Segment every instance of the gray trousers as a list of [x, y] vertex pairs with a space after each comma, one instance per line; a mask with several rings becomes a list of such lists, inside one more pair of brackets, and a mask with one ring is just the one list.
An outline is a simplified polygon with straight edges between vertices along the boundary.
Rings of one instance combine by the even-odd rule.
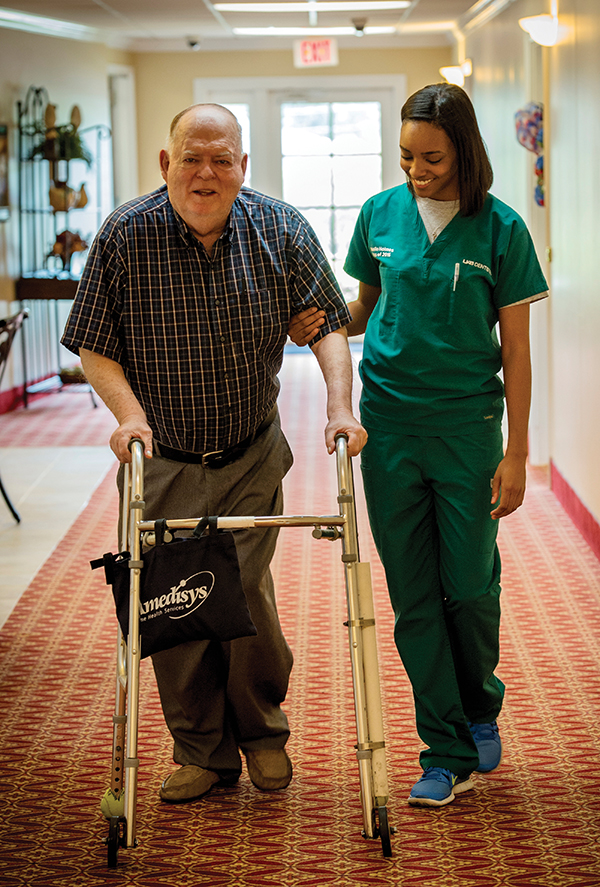
[[[234, 530], [244, 589], [253, 620], [258, 630], [257, 636], [222, 643], [211, 641], [189, 642], [154, 655], [152, 659], [165, 720], [174, 740], [174, 761], [180, 765], [192, 764], [218, 772], [222, 779], [235, 781], [241, 770], [240, 748], [248, 750], [283, 748], [289, 736], [289, 725], [281, 706], [286, 696], [293, 659], [279, 622], [270, 565], [276, 546], [278, 528]], [[208, 515], [258, 515], [283, 513], [282, 480], [292, 464], [292, 454], [277, 419], [238, 461], [218, 469], [205, 469], [200, 465], [175, 462], [156, 455], [145, 462], [144, 519], [201, 517]]]

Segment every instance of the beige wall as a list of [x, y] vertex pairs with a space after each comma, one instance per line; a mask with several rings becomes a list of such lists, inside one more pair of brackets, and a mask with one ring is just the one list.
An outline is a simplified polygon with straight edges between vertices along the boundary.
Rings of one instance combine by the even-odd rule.
[[600, 10], [597, 0], [560, 0], [560, 17], [569, 30], [562, 43], [550, 51], [550, 88], [552, 119], [551, 218], [553, 304], [552, 313], [553, 460], [558, 469], [588, 509], [600, 520], [600, 466], [599, 455], [600, 425], [600, 286], [597, 266], [600, 225], [600, 167], [595, 156], [595, 148], [600, 142], [600, 106], [598, 100], [598, 84], [600, 80]]
[[451, 61], [451, 51], [449, 47], [417, 50], [399, 49], [340, 51], [340, 65], [332, 68], [320, 68], [313, 71], [300, 71], [293, 66], [292, 51], [195, 52], [136, 54], [135, 59], [137, 90], [138, 134], [140, 169], [140, 188], [143, 193], [153, 189], [162, 183], [158, 166], [158, 153], [163, 146], [170, 122], [177, 112], [193, 102], [193, 79], [201, 77], [223, 77], [242, 78], [250, 73], [253, 77], [306, 76], [307, 82], [312, 77], [370, 74], [406, 74], [409, 94], [426, 84], [440, 81], [439, 68]]
[[[533, 196], [536, 183], [534, 168], [536, 157], [517, 142], [514, 118], [515, 112], [531, 101], [544, 102], [544, 84], [542, 72], [542, 48], [532, 42], [518, 24], [518, 17], [541, 11], [536, 1], [519, 0], [467, 40], [466, 53], [473, 61], [473, 76], [467, 80], [467, 87], [473, 99], [484, 138], [488, 148], [494, 171], [493, 193], [518, 211], [525, 220], [532, 234], [544, 272], [550, 279], [550, 269], [546, 261], [548, 209], [537, 207]], [[530, 459], [535, 464], [549, 464], [551, 431], [549, 423], [550, 397], [549, 379], [548, 328], [550, 309], [548, 302], [539, 302], [531, 308], [531, 333], [533, 380], [530, 426]]]
[[467, 41], [467, 55], [473, 59], [474, 75], [469, 86], [497, 174], [493, 190], [525, 216], [537, 237], [538, 245], [552, 247], [552, 261], [545, 269], [551, 285], [551, 298], [547, 305], [532, 306], [533, 337], [543, 326], [543, 311], [547, 321], [547, 363], [538, 360], [538, 396], [548, 396], [547, 446], [550, 459], [587, 509], [600, 522], [600, 473], [598, 450], [600, 435], [600, 345], [600, 287], [595, 263], [600, 222], [600, 176], [593, 152], [600, 137], [600, 112], [596, 90], [600, 77], [600, 11], [597, 0], [559, 0], [559, 17], [566, 30], [556, 48], [542, 50], [547, 71], [545, 156], [549, 204], [546, 210], [531, 209], [531, 155], [515, 142], [512, 115], [525, 101], [542, 98], [531, 72], [531, 50], [518, 25], [518, 17], [550, 10], [550, 4], [518, 0]]

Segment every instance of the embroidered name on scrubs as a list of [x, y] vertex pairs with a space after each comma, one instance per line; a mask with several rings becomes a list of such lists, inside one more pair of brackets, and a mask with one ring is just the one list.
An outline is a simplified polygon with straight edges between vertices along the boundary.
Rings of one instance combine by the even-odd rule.
[[376, 258], [385, 258], [393, 255], [394, 249], [390, 247], [376, 246], [371, 246], [370, 249], [372, 255]]
[[492, 277], [492, 271], [487, 265], [483, 264], [467, 259], [463, 259], [461, 263], [486, 271]]

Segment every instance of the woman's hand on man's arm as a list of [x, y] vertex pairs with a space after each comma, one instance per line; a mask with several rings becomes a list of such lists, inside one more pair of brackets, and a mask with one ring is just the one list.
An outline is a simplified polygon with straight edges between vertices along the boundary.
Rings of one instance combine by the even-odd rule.
[[[347, 304], [353, 319], [345, 328], [348, 336], [360, 335], [365, 332], [367, 323], [380, 295], [381, 289], [361, 282], [359, 286], [359, 298]], [[292, 316], [288, 328], [288, 335], [294, 344], [301, 346], [309, 344], [316, 335], [325, 321], [325, 311], [312, 306]]]

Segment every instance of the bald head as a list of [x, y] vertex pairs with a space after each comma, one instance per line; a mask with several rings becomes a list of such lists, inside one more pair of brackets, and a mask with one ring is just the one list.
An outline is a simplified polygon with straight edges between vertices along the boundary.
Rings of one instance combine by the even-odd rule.
[[242, 129], [237, 119], [233, 113], [223, 106], [215, 103], [198, 103], [187, 108], [178, 113], [173, 119], [170, 126], [166, 148], [170, 154], [182, 128], [187, 124], [198, 125], [211, 124], [217, 127], [223, 127], [223, 131], [233, 138], [242, 155]]

